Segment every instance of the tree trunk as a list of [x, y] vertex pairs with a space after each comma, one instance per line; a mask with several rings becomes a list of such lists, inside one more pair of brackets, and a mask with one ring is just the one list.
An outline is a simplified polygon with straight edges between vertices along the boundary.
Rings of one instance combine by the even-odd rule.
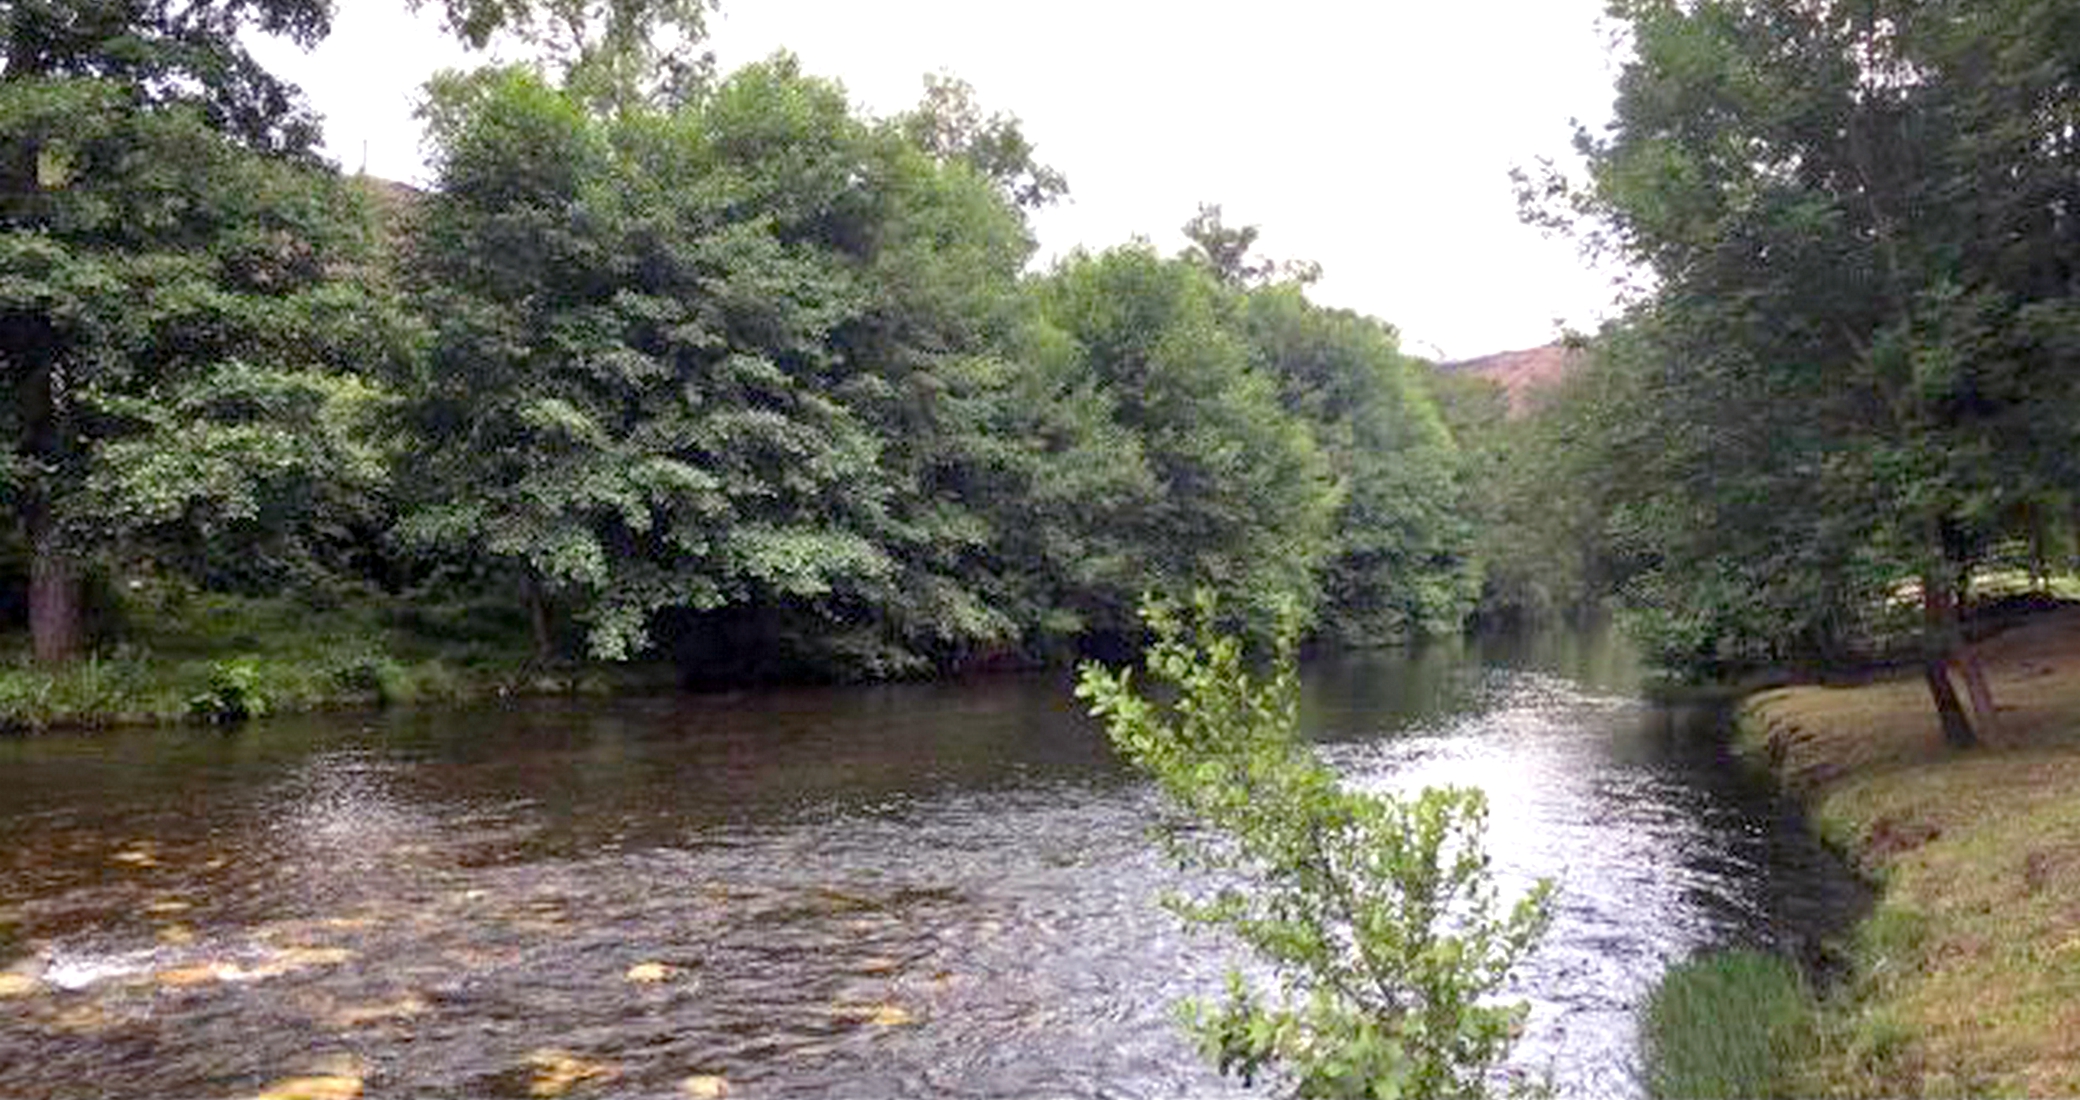
[[2049, 534], [2047, 522], [2042, 508], [2037, 502], [2027, 505], [2029, 540], [2029, 570], [2032, 589], [2041, 595], [2050, 591]]
[[1938, 658], [1931, 658], [1924, 663], [1925, 678], [1939, 717], [1945, 742], [1955, 748], [1970, 748], [1979, 742], [1948, 676], [1946, 662]]
[[78, 658], [84, 647], [82, 584], [78, 565], [59, 544], [48, 523], [39, 516], [32, 519], [30, 530], [32, 546], [29, 591], [29, 617], [34, 660], [40, 665], [61, 665]]
[[529, 616], [534, 646], [534, 661], [537, 665], [546, 667], [554, 659], [554, 640], [551, 615], [546, 594], [538, 576], [530, 570], [524, 581], [525, 598]]
[[62, 376], [52, 357], [53, 340], [47, 321], [15, 315], [0, 327], [0, 358], [28, 366], [19, 377], [16, 399], [21, 421], [19, 448], [32, 472], [20, 491], [20, 516], [30, 552], [29, 613], [33, 659], [40, 665], [58, 665], [77, 659], [84, 647], [82, 583], [79, 562], [61, 537], [53, 509], [53, 481], [66, 458], [66, 405]]
[[1977, 645], [1966, 645], [1958, 660], [1978, 728], [1990, 737], [1998, 737], [2000, 732], [1997, 708]]
[[1948, 662], [1957, 649], [1960, 636], [1956, 593], [1947, 571], [1930, 570], [1922, 579], [1925, 612], [1923, 645], [1925, 678], [1942, 727], [1943, 739], [1952, 746], [1962, 748], [1977, 745], [1978, 737], [1959, 700], [1948, 674]]

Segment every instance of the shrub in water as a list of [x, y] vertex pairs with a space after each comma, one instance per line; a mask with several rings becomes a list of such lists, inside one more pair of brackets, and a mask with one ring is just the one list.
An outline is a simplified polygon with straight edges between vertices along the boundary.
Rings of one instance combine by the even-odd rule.
[[191, 715], [202, 721], [218, 724], [234, 724], [265, 715], [266, 699], [260, 685], [261, 675], [257, 662], [249, 657], [211, 662], [207, 689], [191, 697], [189, 707]]

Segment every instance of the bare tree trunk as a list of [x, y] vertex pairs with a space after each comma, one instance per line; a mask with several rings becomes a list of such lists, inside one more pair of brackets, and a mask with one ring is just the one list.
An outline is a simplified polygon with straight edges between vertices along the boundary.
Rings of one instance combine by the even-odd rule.
[[2030, 561], [2029, 568], [2032, 589], [2038, 593], [2048, 593], [2050, 588], [2049, 537], [2048, 527], [2042, 506], [2035, 501], [2027, 505]]
[[1946, 573], [1954, 585], [1947, 607], [1948, 621], [1944, 626], [1944, 636], [1948, 643], [1946, 654], [1961, 671], [1979, 734], [1988, 737], [1998, 735], [1997, 707], [1976, 644], [1965, 632], [1963, 619], [1971, 605], [1971, 584], [1977, 562], [1966, 549], [1966, 541], [1953, 525], [1944, 525], [1942, 542], [1947, 565]]
[[33, 658], [40, 665], [61, 665], [75, 660], [84, 649], [82, 584], [77, 564], [59, 544], [38, 505], [30, 516], [31, 560], [29, 591], [29, 612]]
[[1996, 705], [1977, 645], [1967, 645], [1957, 658], [1978, 728], [1990, 737], [1998, 737], [2000, 732]]
[[52, 470], [63, 463], [67, 446], [66, 407], [62, 375], [52, 358], [52, 336], [47, 321], [15, 315], [0, 326], [0, 359], [22, 367], [15, 395], [21, 420], [20, 450], [33, 472], [20, 490], [20, 517], [30, 550], [29, 614], [33, 657], [38, 664], [58, 666], [78, 658], [84, 647], [82, 583], [79, 562], [61, 537], [53, 509]]
[[539, 666], [548, 666], [554, 658], [554, 641], [552, 620], [545, 590], [538, 576], [530, 569], [523, 583], [534, 645], [534, 661]]
[[1946, 570], [1931, 570], [1922, 577], [1924, 604], [1924, 674], [1947, 744], [1961, 748], [1975, 746], [1979, 740], [1950, 680], [1947, 667], [1952, 654], [1958, 649], [1959, 631], [1955, 590]]
[[1968, 748], [1977, 745], [1978, 739], [1948, 676], [1946, 661], [1932, 658], [1924, 663], [1925, 677], [1940, 720], [1945, 743], [1957, 748]]

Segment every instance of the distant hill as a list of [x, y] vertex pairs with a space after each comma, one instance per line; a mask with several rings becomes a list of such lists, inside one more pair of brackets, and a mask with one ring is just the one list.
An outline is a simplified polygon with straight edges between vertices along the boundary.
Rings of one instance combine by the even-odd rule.
[[1531, 409], [1536, 391], [1558, 382], [1579, 365], [1583, 353], [1556, 342], [1542, 347], [1496, 353], [1472, 359], [1440, 364], [1435, 368], [1443, 373], [1475, 376], [1495, 382], [1506, 392], [1512, 415], [1521, 415]]

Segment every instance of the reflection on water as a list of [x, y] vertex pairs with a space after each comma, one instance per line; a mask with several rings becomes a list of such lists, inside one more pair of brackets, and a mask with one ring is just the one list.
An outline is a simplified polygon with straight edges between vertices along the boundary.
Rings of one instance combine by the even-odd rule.
[[[0, 1094], [11, 1098], [238, 1096], [344, 1056], [378, 1096], [527, 1096], [531, 1061], [564, 1051], [595, 1070], [571, 1095], [665, 1098], [691, 1075], [720, 1075], [742, 1096], [1184, 1097], [1249, 1095], [1208, 1073], [1171, 1022], [1176, 997], [1214, 988], [1227, 961], [1218, 942], [1187, 937], [1153, 901], [1175, 879], [1147, 844], [1152, 792], [1116, 763], [1057, 675], [969, 682], [287, 720], [226, 735], [189, 732], [0, 744], [0, 968]], [[1535, 1009], [1522, 1059], [1575, 1095], [1636, 1094], [1633, 1011], [1664, 965], [1703, 945], [1739, 941], [1796, 948], [1845, 903], [1850, 885], [1766, 797], [1740, 783], [1687, 716], [1636, 702], [1627, 655], [1593, 639], [1557, 637], [1527, 642], [1467, 642], [1318, 663], [1307, 679], [1305, 715], [1353, 781], [1397, 789], [1438, 782], [1479, 784], [1492, 795], [1491, 847], [1510, 890], [1547, 874], [1561, 880], [1556, 925], [1520, 983]]]

